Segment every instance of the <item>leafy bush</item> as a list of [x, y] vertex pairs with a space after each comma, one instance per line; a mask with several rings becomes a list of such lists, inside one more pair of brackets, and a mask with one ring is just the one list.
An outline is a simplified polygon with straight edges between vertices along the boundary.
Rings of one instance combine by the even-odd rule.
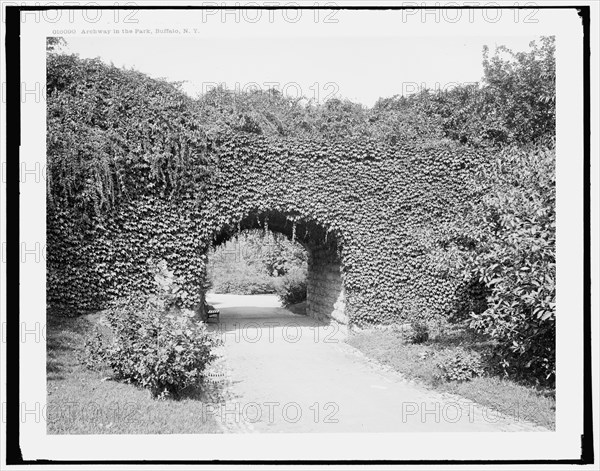
[[86, 343], [86, 356], [84, 363], [90, 368], [110, 367], [116, 378], [149, 389], [154, 397], [179, 396], [185, 389], [199, 384], [206, 366], [216, 358], [212, 350], [217, 344], [216, 338], [206, 330], [205, 325], [177, 311], [165, 312], [155, 299], [128, 298], [117, 303], [108, 311], [107, 320], [111, 330], [109, 335], [97, 328]]
[[429, 339], [429, 327], [428, 323], [422, 320], [415, 320], [411, 322], [411, 328], [406, 332], [405, 337], [408, 341], [412, 343], [419, 344], [425, 342]]
[[555, 281], [556, 240], [555, 227], [555, 158], [553, 149], [537, 148], [528, 152], [520, 150], [510, 150], [495, 162], [490, 172], [495, 182], [496, 192], [483, 199], [483, 206], [480, 219], [487, 230], [479, 235], [477, 251], [471, 253], [469, 272], [489, 288], [488, 309], [481, 313], [472, 315], [471, 326], [488, 334], [499, 341], [497, 350], [503, 366], [507, 371], [519, 371], [526, 376], [538, 377], [543, 381], [553, 380], [555, 368], [555, 308], [556, 304]]
[[245, 240], [247, 244], [246, 256], [260, 264], [264, 267], [269, 275], [275, 277], [285, 275], [287, 272], [296, 267], [302, 267], [306, 268], [308, 255], [306, 249], [301, 246], [297, 241], [293, 241], [284, 235], [268, 231], [254, 230], [256, 231], [247, 231], [247, 236]]
[[476, 352], [463, 349], [458, 347], [449, 354], [437, 353], [438, 361], [436, 365], [440, 372], [438, 377], [448, 381], [467, 381], [475, 377], [481, 376], [484, 372], [481, 355]]
[[246, 266], [241, 266], [239, 270], [232, 270], [214, 275], [211, 281], [212, 289], [215, 293], [225, 293], [245, 295], [273, 293], [274, 289], [273, 283], [273, 279], [263, 272], [255, 271]]
[[276, 292], [283, 305], [287, 306], [299, 303], [306, 300], [307, 292], [307, 272], [305, 268], [295, 267], [290, 270], [286, 275], [276, 278], [274, 283]]
[[274, 233], [267, 230], [249, 230], [213, 249], [209, 255], [208, 274], [213, 291], [217, 293], [248, 294], [262, 294], [275, 292], [274, 281], [277, 276], [285, 275], [288, 271], [296, 267], [306, 267], [307, 254], [305, 249], [297, 242], [293, 242], [283, 235]]
[[84, 354], [82, 362], [89, 370], [100, 370], [107, 366], [104, 361], [106, 347], [107, 335], [97, 324], [85, 340], [84, 349]]
[[275, 233], [268, 230], [249, 230], [242, 232], [239, 236], [229, 240], [210, 251], [209, 256], [208, 275], [213, 290], [217, 293], [254, 294], [273, 293], [275, 289], [273, 285], [274, 278], [285, 274], [294, 267], [307, 267], [307, 251], [297, 242], [293, 242], [284, 235]]
[[430, 302], [416, 299], [410, 299], [399, 305], [399, 310], [404, 321], [401, 325], [400, 329], [404, 340], [417, 345], [442, 336], [448, 327], [448, 320], [445, 315], [440, 314], [431, 308]]
[[555, 149], [532, 145], [529, 149], [507, 148], [497, 154], [481, 174], [477, 175], [474, 183], [481, 196], [472, 206], [460, 223], [456, 221], [448, 233], [453, 232], [454, 246], [445, 251], [445, 260], [448, 264], [453, 257], [464, 279], [482, 286], [486, 297], [485, 309], [471, 310], [470, 315], [470, 327], [488, 336], [495, 342], [495, 358], [506, 374], [550, 384], [555, 375], [555, 247]]
[[150, 271], [154, 274], [154, 279], [159, 295], [156, 299], [157, 307], [164, 311], [168, 311], [174, 308], [181, 308], [180, 287], [175, 281], [174, 272], [169, 270], [167, 263], [164, 259], [154, 264], [151, 259], [147, 262], [151, 265]]

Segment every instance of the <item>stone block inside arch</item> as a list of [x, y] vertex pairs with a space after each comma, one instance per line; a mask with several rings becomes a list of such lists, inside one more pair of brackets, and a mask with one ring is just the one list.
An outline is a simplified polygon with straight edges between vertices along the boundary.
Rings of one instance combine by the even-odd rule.
[[342, 260], [335, 251], [325, 248], [316, 248], [309, 252], [307, 287], [307, 315], [316, 319], [328, 322], [333, 321], [347, 327], [349, 323], [349, 319], [346, 313], [346, 298], [342, 274]]

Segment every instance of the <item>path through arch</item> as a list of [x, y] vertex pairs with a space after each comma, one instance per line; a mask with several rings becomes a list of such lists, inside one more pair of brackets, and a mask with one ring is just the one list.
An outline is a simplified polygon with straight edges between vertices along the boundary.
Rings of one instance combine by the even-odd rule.
[[[367, 359], [357, 350], [342, 341], [333, 324], [327, 324], [309, 317], [294, 314], [279, 306], [273, 295], [209, 295], [209, 301], [221, 310], [220, 324], [209, 325], [224, 341], [220, 360], [210, 367], [210, 374], [218, 378], [213, 396], [204, 406], [207, 414], [213, 415], [224, 433], [268, 433], [415, 432], [548, 431], [533, 424], [506, 416], [460, 397], [428, 389], [405, 379], [399, 374]], [[353, 450], [342, 450], [343, 456], [350, 459]]]
[[337, 329], [347, 334], [349, 321], [346, 311], [346, 301], [343, 277], [343, 259], [341, 242], [336, 235], [326, 230], [319, 224], [301, 217], [296, 213], [285, 213], [277, 211], [263, 211], [250, 213], [238, 221], [237, 225], [224, 225], [221, 231], [216, 234], [213, 239], [213, 246], [217, 246], [237, 236], [246, 230], [261, 229], [282, 234], [290, 239], [299, 243], [305, 248], [308, 254], [307, 292], [306, 315], [322, 322], [335, 324]]

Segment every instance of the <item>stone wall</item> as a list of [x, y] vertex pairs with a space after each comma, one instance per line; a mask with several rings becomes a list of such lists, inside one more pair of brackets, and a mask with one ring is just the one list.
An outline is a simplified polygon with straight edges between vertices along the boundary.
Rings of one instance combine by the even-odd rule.
[[348, 319], [345, 310], [345, 296], [341, 272], [341, 263], [336, 253], [332, 250], [316, 248], [309, 252], [307, 286], [307, 313], [310, 317], [327, 322], [334, 321], [347, 329]]

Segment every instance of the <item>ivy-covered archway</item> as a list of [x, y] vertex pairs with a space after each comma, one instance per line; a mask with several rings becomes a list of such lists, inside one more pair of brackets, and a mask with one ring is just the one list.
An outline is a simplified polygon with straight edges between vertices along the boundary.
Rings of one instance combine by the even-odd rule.
[[341, 245], [335, 234], [327, 231], [324, 227], [312, 220], [297, 213], [286, 213], [271, 210], [263, 212], [251, 211], [238, 221], [237, 226], [225, 226], [221, 232], [215, 233], [212, 245], [217, 246], [237, 236], [247, 230], [260, 229], [282, 234], [291, 240], [299, 243], [306, 250], [308, 257], [307, 290], [307, 315], [328, 322], [332, 320], [347, 327], [348, 319], [345, 313], [345, 296], [342, 272], [343, 263]]
[[[372, 138], [344, 137], [278, 137], [239, 131], [226, 126], [210, 126], [197, 102], [170, 84], [95, 61], [59, 54], [48, 57], [47, 144], [48, 165], [47, 232], [47, 299], [49, 306], [62, 308], [71, 313], [102, 309], [116, 297], [144, 295], [154, 290], [153, 263], [164, 259], [177, 277], [181, 307], [196, 310], [203, 302], [208, 247], [223, 238], [254, 224], [267, 224], [293, 237], [311, 244], [311, 275], [312, 290], [313, 314], [356, 325], [399, 322], [416, 315], [452, 314], [460, 301], [461, 283], [429, 256], [444, 251], [444, 223], [461, 217], [460, 208], [476, 195], [469, 178], [486, 158], [482, 152], [445, 139], [408, 138], [393, 144]], [[333, 290], [318, 291], [326, 284], [340, 286], [336, 296], [328, 296]]]
[[[117, 202], [110, 211], [82, 223], [64, 202], [55, 202], [48, 214], [48, 302], [78, 309], [100, 309], [115, 297], [152, 291], [148, 260], [165, 259], [180, 281], [182, 306], [197, 309], [203, 295], [207, 248], [243, 229], [267, 226], [311, 245], [311, 273], [325, 276], [309, 277], [313, 295], [308, 301], [325, 305], [322, 310], [309, 310], [318, 318], [330, 307], [330, 318], [353, 325], [397, 322], [418, 313], [447, 314], [456, 308], [459, 281], [440, 271], [428, 258], [444, 222], [460, 216], [455, 208], [474, 193], [467, 180], [482, 158], [473, 151], [451, 142], [414, 142], [390, 146], [368, 140], [323, 141], [273, 138], [241, 133], [224, 133], [210, 139], [204, 147], [210, 168], [199, 181], [178, 191], [172, 182], [164, 183], [171, 160], [159, 162], [159, 172], [138, 164], [138, 177], [149, 182], [143, 192]], [[323, 288], [325, 282], [340, 286], [336, 297], [330, 297]], [[194, 161], [190, 159], [188, 171], [194, 172]]]

